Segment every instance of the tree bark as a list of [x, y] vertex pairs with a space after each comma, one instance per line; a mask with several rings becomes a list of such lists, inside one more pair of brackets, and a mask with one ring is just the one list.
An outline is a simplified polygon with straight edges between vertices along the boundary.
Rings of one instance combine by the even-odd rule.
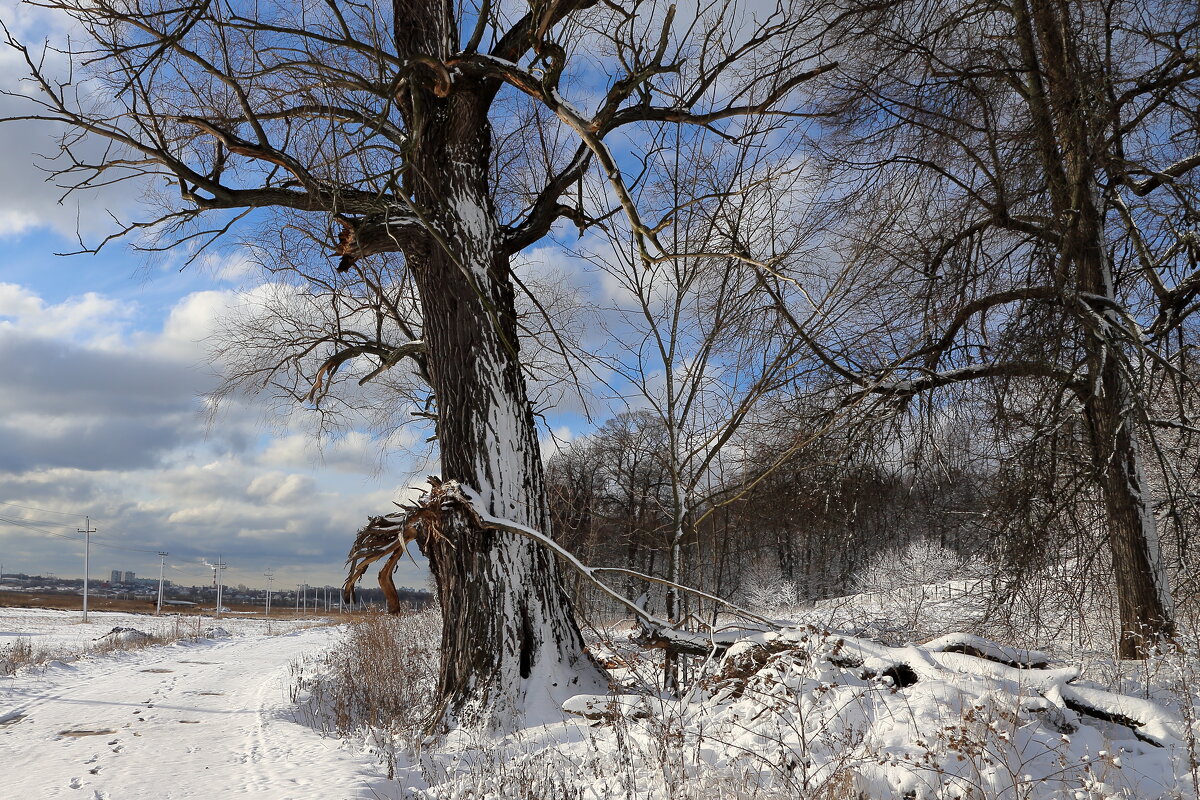
[[1084, 400], [1097, 482], [1103, 494], [1121, 624], [1118, 655], [1124, 658], [1144, 658], [1155, 644], [1174, 635], [1173, 611], [1137, 437], [1135, 398], [1118, 328], [1126, 323], [1115, 313], [1120, 305], [1105, 243], [1105, 216], [1099, 202], [1098, 167], [1094, 153], [1088, 100], [1080, 84], [1082, 70], [1068, 9], [1047, 0], [1020, 0], [1016, 5], [1018, 28], [1033, 28], [1022, 43], [1029, 73], [1039, 78], [1031, 97], [1041, 99], [1040, 82], [1044, 78], [1046, 103], [1031, 102], [1053, 211], [1063, 223], [1056, 284], [1074, 287], [1074, 308], [1081, 325], [1091, 391]]
[[[417, 88], [407, 109], [413, 146], [404, 181], [432, 236], [429, 245], [405, 253], [420, 293], [429, 366], [438, 413], [436, 424], [443, 480], [455, 480], [478, 493], [480, 510], [540, 531], [550, 531], [538, 438], [519, 358], [513, 284], [488, 183], [492, 146], [488, 112], [496, 86], [459, 76], [449, 92]], [[442, 653], [435, 723], [503, 727], [521, 718], [530, 724], [560, 716], [561, 703], [571, 695], [607, 690], [604, 674], [587, 653], [554, 557], [528, 538], [478, 527], [462, 511], [446, 510], [436, 535], [421, 542], [434, 576], [443, 616]], [[406, 34], [417, 40], [408, 44], [410, 56], [438, 55], [450, 18], [442, 26], [417, 24], [444, 11], [440, 2], [397, 3], [397, 42]]]

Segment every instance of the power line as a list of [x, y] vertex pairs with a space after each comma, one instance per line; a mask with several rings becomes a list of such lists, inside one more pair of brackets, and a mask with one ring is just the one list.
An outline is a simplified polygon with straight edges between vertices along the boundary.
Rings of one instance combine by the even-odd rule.
[[132, 547], [121, 545], [116, 545], [100, 542], [93, 542], [98, 546], [105, 547], [111, 549], [143, 553], [155, 553], [159, 552], [153, 549]]
[[72, 536], [70, 535], [57, 533], [40, 527], [22, 520], [18, 520], [2, 517], [0, 517], [1, 522], [38, 531], [45, 534], [74, 541], [84, 541], [81, 537]]
[[[62, 529], [63, 528], [71, 528], [76, 523], [59, 523], [50, 521], [33, 519], [17, 518], [17, 521], [31, 525], [35, 525]], [[9, 520], [14, 518], [5, 518]]]
[[0, 505], [11, 506], [29, 510], [80, 518], [86, 518], [87, 515], [64, 512], [28, 506], [4, 501], [0, 501]]
[[[84, 542], [84, 538], [55, 532], [42, 527], [29, 521], [0, 517], [0, 522], [14, 525], [37, 531], [44, 534], [73, 541]], [[156, 553], [157, 551], [153, 549], [132, 547], [124, 545], [118, 545], [97, 541], [92, 544], [110, 549], [144, 553]]]

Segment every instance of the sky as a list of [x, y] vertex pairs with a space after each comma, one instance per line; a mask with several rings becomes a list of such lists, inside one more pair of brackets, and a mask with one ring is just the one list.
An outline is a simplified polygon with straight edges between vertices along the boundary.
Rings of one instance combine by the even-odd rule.
[[[234, 398], [213, 414], [206, 397], [220, 382], [210, 349], [212, 334], [264, 295], [268, 279], [237, 249], [227, 249], [181, 269], [186, 256], [173, 252], [152, 260], [117, 240], [93, 255], [62, 255], [94, 244], [116, 229], [116, 221], [146, 216], [136, 187], [125, 184], [67, 195], [47, 180], [45, 154], [55, 152], [55, 130], [43, 122], [0, 122], [0, 321], [0, 564], [5, 572], [78, 577], [83, 574], [84, 546], [78, 528], [93, 525], [90, 577], [106, 577], [114, 569], [156, 577], [160, 551], [167, 551], [167, 579], [185, 585], [209, 583], [212, 574], [206, 562], [224, 558], [227, 583], [265, 586], [264, 571], [273, 570], [276, 586], [341, 585], [349, 543], [368, 517], [394, 510], [393, 503], [415, 497], [426, 475], [438, 472], [423, 443], [428, 432], [400, 429], [382, 441], [359, 429], [320, 443], [312, 434], [312, 417], [302, 412], [285, 417], [266, 399]], [[580, 336], [639, 349], [639, 337], [626, 335], [629, 321], [614, 305], [629, 299], [628, 287], [553, 243], [522, 254], [524, 279], [568, 280], [601, 315]], [[615, 369], [608, 375], [589, 373], [606, 386], [607, 400], [593, 398], [590, 418], [562, 381], [545, 380], [531, 390], [542, 414], [544, 454], [558, 442], [579, 435], [617, 411], [643, 402]], [[70, 32], [56, 16], [12, 0], [0, 0], [0, 20], [23, 42], [64, 38]], [[16, 94], [32, 91], [17, 53], [0, 45], [0, 118], [28, 112]], [[428, 586], [428, 573], [414, 547], [414, 560], [401, 562], [395, 582], [410, 587]], [[609, 245], [570, 241], [574, 253]]]
[[[183, 254], [150, 259], [117, 240], [96, 254], [69, 255], [113, 232], [116, 220], [146, 216], [136, 187], [124, 185], [68, 195], [48, 181], [46, 154], [54, 154], [56, 130], [41, 122], [0, 122], [0, 323], [0, 568], [5, 572], [77, 578], [84, 572], [84, 541], [77, 531], [89, 523], [93, 528], [89, 576], [104, 580], [114, 568], [156, 578], [160, 551], [167, 551], [165, 578], [185, 586], [211, 583], [210, 561], [225, 559], [227, 583], [266, 586], [265, 571], [273, 570], [276, 587], [342, 584], [349, 544], [368, 516], [391, 512], [396, 502], [415, 497], [426, 475], [437, 472], [421, 432], [397, 431], [385, 443], [358, 429], [319, 445], [304, 412], [285, 418], [266, 399], [240, 398], [225, 402], [214, 417], [205, 398], [220, 382], [210, 350], [210, 335], [254, 298], [267, 279], [234, 249], [181, 269]], [[14, 0], [0, 0], [0, 19], [21, 41], [60, 40], [71, 31], [60, 18]], [[544, 418], [547, 447], [550, 429], [562, 440], [586, 424], [567, 396]], [[0, 91], [31, 93], [18, 53], [0, 45]], [[402, 561], [395, 578], [398, 586], [429, 587], [428, 571], [414, 546], [414, 559]], [[553, 248], [526, 254], [526, 274], [562, 269], [560, 251]], [[29, 112], [18, 98], [0, 94], [0, 117]]]
[[[262, 572], [273, 568], [277, 586], [339, 584], [350, 539], [368, 516], [392, 510], [391, 501], [409, 494], [399, 481], [424, 464], [398, 456], [380, 465], [378, 442], [358, 431], [320, 449], [300, 420], [281, 425], [263, 404], [232, 402], [211, 419], [203, 397], [218, 381], [206, 349], [207, 337], [255, 278], [220, 268], [180, 272], [169, 264], [152, 269], [121, 246], [99, 256], [54, 257], [51, 252], [70, 244], [49, 216], [38, 214], [0, 236], [0, 503], [0, 557], [4, 571], [81, 576], [84, 549], [75, 532], [89, 518], [95, 529], [90, 576], [106, 576], [113, 568], [157, 575], [159, 549], [169, 551], [167, 579], [184, 584], [202, 584], [212, 578], [203, 562], [224, 556], [230, 584], [263, 585]], [[43, 188], [32, 182], [2, 191], [0, 217]], [[396, 577], [400, 585], [424, 586], [425, 572], [407, 562]]]
[[[393, 510], [392, 501], [413, 495], [410, 484], [424, 475], [425, 460], [399, 451], [381, 464], [379, 442], [359, 431], [319, 449], [301, 418], [284, 422], [263, 403], [230, 402], [212, 419], [203, 397], [218, 381], [205, 344], [211, 331], [263, 280], [236, 253], [180, 271], [178, 256], [151, 262], [118, 242], [96, 255], [59, 256], [112, 231], [112, 215], [128, 217], [139, 202], [128, 188], [76, 194], [61, 202], [61, 190], [47, 183], [41, 154], [54, 151], [54, 131], [39, 123], [7, 123], [0, 126], [0, 333], [0, 561], [4, 572], [79, 577], [83, 574], [85, 516], [94, 528], [90, 577], [105, 579], [114, 568], [156, 578], [161, 550], [168, 551], [166, 579], [185, 585], [210, 583], [212, 572], [203, 562], [225, 558], [227, 583], [266, 586], [265, 570], [274, 570], [276, 587], [341, 584], [349, 542], [368, 516]], [[37, 10], [0, 0], [0, 19], [26, 41], [62, 30]], [[25, 92], [14, 52], [0, 46], [0, 89]], [[427, 586], [428, 571], [406, 560], [395, 577], [398, 585]], [[14, 113], [18, 100], [2, 97], [0, 116]]]

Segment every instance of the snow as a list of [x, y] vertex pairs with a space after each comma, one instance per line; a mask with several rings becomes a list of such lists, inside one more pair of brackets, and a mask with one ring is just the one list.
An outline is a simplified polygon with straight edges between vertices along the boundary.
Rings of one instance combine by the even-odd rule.
[[[660, 690], [661, 662], [615, 636], [592, 649], [617, 665], [611, 693], [588, 686], [553, 710], [555, 690], [529, 699], [524, 727], [502, 733], [461, 729], [442, 739], [402, 738], [363, 729], [339, 737], [328, 722], [330, 692], [318, 694], [322, 655], [343, 641], [344, 628], [245, 619], [193, 621], [196, 633], [174, 644], [103, 652], [26, 668], [0, 680], [0, 764], [4, 765], [4, 797], [177, 798], [238, 796], [505, 800], [521, 796], [601, 799], [858, 797], [927, 800], [1016, 797], [1028, 800], [1099, 800], [1103, 798], [1198, 798], [1188, 765], [1195, 754], [1196, 654], [1167, 657], [1100, 681], [1079, 663], [960, 632], [898, 646], [800, 623], [775, 631], [746, 631], [680, 699]], [[69, 647], [95, 641], [116, 628], [153, 629], [169, 619], [97, 613], [86, 627], [68, 611], [0, 611], [0, 633]], [[423, 641], [411, 641], [415, 625], [396, 646], [435, 647], [436, 625]]]
[[[374, 785], [384, 782], [375, 759], [361, 749], [324, 736], [306, 723], [292, 697], [292, 663], [306, 653], [328, 649], [341, 633], [334, 627], [300, 628], [299, 623], [275, 624], [271, 636], [262, 620], [222, 620], [225, 637], [187, 639], [174, 644], [83, 657], [71, 662], [55, 661], [0, 679], [0, 760], [4, 797], [43, 798], [205, 798], [253, 796], [268, 798], [374, 798]], [[136, 627], [147, 629], [155, 618], [124, 614], [91, 614], [88, 626], [77, 624], [78, 613], [6, 609], [0, 612], [0, 642], [21, 637], [67, 649], [114, 628], [114, 619], [136, 618]]]
[[219, 623], [207, 616], [165, 614], [161, 616], [116, 612], [89, 612], [87, 624], [83, 623], [80, 612], [48, 609], [0, 607], [0, 650], [17, 641], [27, 642], [33, 647], [62, 653], [66, 655], [78, 655], [94, 647], [96, 641], [111, 634], [115, 627], [130, 628], [155, 636], [173, 639], [189, 636], [203, 636], [209, 628], [225, 626], [244, 634], [275, 632], [312, 624], [312, 620], [270, 619], [244, 617], [221, 619]]
[[[915, 645], [890, 647], [806, 628], [756, 635], [732, 649], [713, 675], [681, 700], [655, 693], [577, 696], [563, 706], [577, 720], [527, 729], [502, 741], [423, 753], [398, 769], [398, 781], [417, 798], [508, 798], [530, 790], [530, 796], [576, 796], [592, 798], [841, 797], [941, 799], [1018, 797], [1030, 800], [1196, 797], [1187, 769], [1186, 729], [1170, 707], [1145, 699], [1117, 695], [1080, 679], [1078, 668], [1020, 669], [959, 653], [945, 653]], [[1144, 721], [1138, 730], [1073, 711], [1079, 703]], [[904, 662], [917, 672], [915, 683], [898, 682], [881, 671]], [[981, 652], [1001, 646], [972, 639]]]

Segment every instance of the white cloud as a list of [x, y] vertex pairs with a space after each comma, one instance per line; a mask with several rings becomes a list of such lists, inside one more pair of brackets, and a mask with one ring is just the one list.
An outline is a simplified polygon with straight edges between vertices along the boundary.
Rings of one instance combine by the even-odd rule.
[[252, 479], [246, 491], [250, 497], [275, 505], [293, 505], [313, 495], [316, 490], [316, 483], [311, 477], [294, 473], [289, 474], [278, 472], [259, 474]]
[[243, 302], [241, 296], [236, 292], [229, 290], [223, 291], [209, 290], [191, 293], [182, 298], [171, 310], [160, 333], [152, 335], [146, 343], [151, 351], [168, 356], [196, 361], [205, 359], [208, 339], [230, 310]]
[[14, 332], [26, 336], [82, 342], [94, 347], [115, 347], [124, 337], [131, 318], [137, 311], [137, 305], [90, 292], [68, 298], [61, 303], [49, 304], [26, 287], [9, 283], [0, 283], [0, 332]]
[[245, 249], [240, 248], [233, 253], [209, 256], [203, 260], [202, 267], [211, 273], [216, 280], [229, 283], [241, 284], [252, 276], [259, 274], [261, 270], [260, 266]]
[[[204, 340], [232, 304], [253, 302], [253, 297], [220, 290], [187, 294], [171, 307], [157, 330], [130, 331], [139, 310], [137, 305], [90, 292], [53, 304], [20, 284], [0, 284], [0, 371], [6, 379], [0, 407], [0, 501], [53, 511], [89, 514], [101, 531], [92, 563], [146, 571], [157, 567], [153, 552], [162, 547], [175, 555], [175, 580], [187, 583], [205, 579], [198, 559], [222, 554], [237, 567], [238, 580], [261, 584], [261, 571], [271, 565], [282, 579], [338, 584], [349, 543], [368, 515], [390, 511], [401, 487], [379, 470], [379, 449], [411, 443], [411, 434], [401, 431], [383, 442], [354, 430], [318, 450], [312, 437], [280, 425], [278, 437], [264, 432], [261, 410], [240, 398], [210, 427], [198, 398], [216, 380], [204, 360]], [[73, 545], [43, 532], [0, 523], [0, 548], [8, 570], [80, 574]], [[70, 534], [79, 521], [3, 505], [0, 516], [38, 522], [62, 522], [61, 532]], [[423, 579], [415, 571], [401, 582], [420, 584]], [[105, 545], [134, 549], [105, 551]]]

